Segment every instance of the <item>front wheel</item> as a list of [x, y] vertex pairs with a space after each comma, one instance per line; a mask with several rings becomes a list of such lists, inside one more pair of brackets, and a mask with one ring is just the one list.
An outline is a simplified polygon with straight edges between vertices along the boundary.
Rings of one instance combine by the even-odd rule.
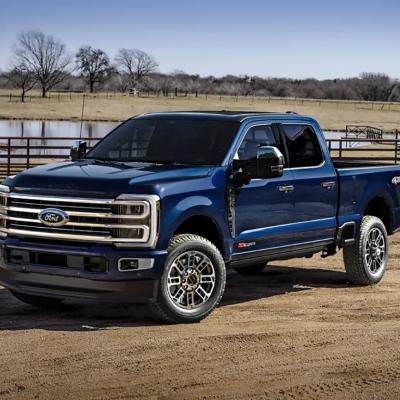
[[224, 293], [226, 277], [225, 263], [218, 249], [208, 240], [200, 236], [192, 234], [181, 234], [173, 237], [170, 242], [167, 259], [162, 277], [160, 282], [157, 300], [149, 305], [158, 318], [169, 323], [185, 323], [198, 322], [210, 314], [218, 305]]
[[374, 216], [364, 216], [361, 225], [359, 238], [350, 246], [344, 247], [343, 254], [345, 267], [351, 283], [358, 285], [370, 285], [378, 283], [383, 277], [387, 267], [388, 253], [388, 238], [385, 226], [381, 220]]

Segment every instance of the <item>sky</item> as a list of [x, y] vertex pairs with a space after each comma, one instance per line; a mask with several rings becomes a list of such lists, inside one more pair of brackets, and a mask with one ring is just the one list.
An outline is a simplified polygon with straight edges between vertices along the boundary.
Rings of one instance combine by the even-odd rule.
[[312, 78], [323, 79], [353, 77], [363, 72], [381, 72], [400, 79], [400, 0], [361, 1], [349, 0], [273, 0], [213, 0], [106, 0], [0, 0], [0, 70], [6, 70], [10, 65], [13, 45], [19, 32], [26, 30], [40, 30], [61, 40], [73, 55], [82, 44], [105, 50], [112, 58], [119, 48], [139, 48], [154, 56], [162, 73], [180, 70], [193, 74], [221, 76], [228, 74], [268, 77]]

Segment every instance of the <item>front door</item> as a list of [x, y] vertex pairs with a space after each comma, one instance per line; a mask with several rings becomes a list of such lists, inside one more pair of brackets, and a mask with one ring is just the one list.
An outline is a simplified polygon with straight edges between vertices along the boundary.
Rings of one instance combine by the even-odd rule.
[[[235, 212], [235, 229], [234, 254], [242, 254], [251, 253], [263, 250], [273, 250], [288, 246], [292, 243], [292, 235], [294, 211], [294, 184], [292, 171], [285, 169], [282, 177], [269, 179], [254, 179], [247, 185], [236, 187]], [[237, 153], [237, 158], [241, 160], [248, 160], [257, 157], [257, 148], [264, 145], [275, 146], [283, 149], [280, 143], [279, 134], [276, 126], [266, 124], [250, 126]]]

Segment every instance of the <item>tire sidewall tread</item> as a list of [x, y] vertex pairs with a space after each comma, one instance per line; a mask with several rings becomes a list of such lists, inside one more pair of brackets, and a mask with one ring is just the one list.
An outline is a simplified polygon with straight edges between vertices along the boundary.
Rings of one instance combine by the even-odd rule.
[[[157, 318], [169, 323], [189, 323], [198, 322], [208, 316], [219, 304], [222, 298], [225, 289], [226, 281], [226, 273], [224, 261], [220, 252], [214, 244], [203, 237], [193, 234], [180, 234], [171, 238], [168, 249], [168, 254], [163, 275], [160, 281], [157, 300], [150, 303], [150, 308]], [[169, 269], [173, 260], [181, 253], [197, 249], [207, 255], [213, 263], [216, 275], [215, 289], [209, 300], [205, 304], [194, 312], [185, 312], [185, 310], [180, 310], [172, 304], [167, 291], [166, 282]]]
[[[361, 223], [359, 238], [350, 246], [343, 248], [343, 255], [346, 272], [347, 272], [350, 282], [357, 285], [371, 285], [379, 283], [384, 275], [387, 267], [388, 253], [388, 237], [386, 229], [382, 221], [378, 217], [372, 216], [364, 216]], [[365, 241], [367, 240], [368, 232], [374, 227], [378, 227], [383, 233], [385, 241], [385, 265], [381, 272], [378, 276], [374, 276], [369, 272], [364, 260], [364, 251]]]

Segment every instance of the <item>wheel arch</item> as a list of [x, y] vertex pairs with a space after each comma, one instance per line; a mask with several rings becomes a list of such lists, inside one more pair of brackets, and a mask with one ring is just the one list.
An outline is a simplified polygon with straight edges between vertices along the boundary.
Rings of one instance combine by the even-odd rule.
[[223, 256], [226, 254], [223, 237], [224, 237], [222, 232], [218, 224], [215, 219], [208, 215], [200, 214], [193, 214], [181, 220], [175, 228], [173, 232], [173, 236], [180, 234], [189, 233], [198, 235], [203, 237], [211, 242], [216, 246]]
[[377, 217], [382, 220], [389, 235], [393, 232], [393, 220], [394, 222], [393, 207], [392, 200], [384, 193], [379, 193], [372, 197], [366, 202], [362, 215], [363, 216], [369, 215]]

